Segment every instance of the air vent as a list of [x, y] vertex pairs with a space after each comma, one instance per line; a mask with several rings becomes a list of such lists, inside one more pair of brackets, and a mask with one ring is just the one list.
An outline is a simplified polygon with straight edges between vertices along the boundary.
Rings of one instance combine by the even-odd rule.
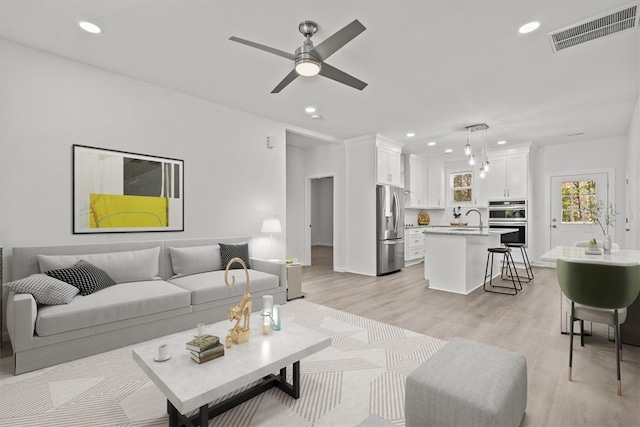
[[637, 12], [638, 4], [625, 7], [579, 23], [547, 34], [553, 50], [555, 52], [600, 38], [633, 28], [638, 26], [638, 21]]

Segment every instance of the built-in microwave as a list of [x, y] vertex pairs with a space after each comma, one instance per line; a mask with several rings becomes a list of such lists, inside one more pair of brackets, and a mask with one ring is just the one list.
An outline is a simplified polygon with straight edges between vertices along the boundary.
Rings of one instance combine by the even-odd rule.
[[488, 209], [489, 215], [488, 225], [490, 229], [512, 229], [516, 230], [515, 232], [501, 235], [501, 244], [512, 243], [519, 243], [527, 245], [528, 232], [527, 229], [528, 220], [527, 211], [527, 204], [526, 200], [509, 200], [507, 201], [490, 201]]

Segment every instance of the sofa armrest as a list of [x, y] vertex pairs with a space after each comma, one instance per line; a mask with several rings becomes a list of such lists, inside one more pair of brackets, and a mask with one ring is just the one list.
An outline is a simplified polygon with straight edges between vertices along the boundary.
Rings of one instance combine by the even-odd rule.
[[7, 328], [14, 353], [23, 350], [28, 349], [33, 347], [33, 340], [37, 315], [37, 306], [35, 300], [31, 294], [17, 294], [13, 292], [9, 292], [7, 302], [7, 313], [6, 318]]
[[286, 288], [286, 262], [277, 260], [277, 261], [251, 257], [250, 260], [251, 269], [254, 269], [265, 273], [269, 273], [278, 276], [279, 280], [279, 286]]

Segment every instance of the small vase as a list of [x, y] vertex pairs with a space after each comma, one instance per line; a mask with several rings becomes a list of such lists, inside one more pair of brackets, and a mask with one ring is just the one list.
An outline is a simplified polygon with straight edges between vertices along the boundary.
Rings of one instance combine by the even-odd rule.
[[606, 235], [604, 236], [603, 245], [604, 252], [605, 254], [609, 254], [611, 253], [612, 243], [612, 239], [610, 235]]

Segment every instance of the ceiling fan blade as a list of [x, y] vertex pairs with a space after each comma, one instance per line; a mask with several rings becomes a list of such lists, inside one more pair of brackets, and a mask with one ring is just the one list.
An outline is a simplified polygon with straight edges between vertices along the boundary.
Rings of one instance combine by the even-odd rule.
[[344, 84], [350, 86], [359, 90], [363, 90], [368, 84], [328, 64], [323, 62], [319, 74], [323, 76]]
[[274, 54], [291, 60], [295, 60], [295, 56], [293, 54], [273, 48], [257, 43], [253, 42], [233, 36], [228, 39], [236, 42], [243, 44], [265, 51], [269, 52]]
[[278, 93], [285, 87], [298, 77], [298, 73], [294, 69], [273, 89], [271, 93]]
[[326, 39], [313, 49], [310, 53], [323, 61], [330, 57], [334, 53], [349, 42], [366, 29], [357, 19], [346, 26]]

